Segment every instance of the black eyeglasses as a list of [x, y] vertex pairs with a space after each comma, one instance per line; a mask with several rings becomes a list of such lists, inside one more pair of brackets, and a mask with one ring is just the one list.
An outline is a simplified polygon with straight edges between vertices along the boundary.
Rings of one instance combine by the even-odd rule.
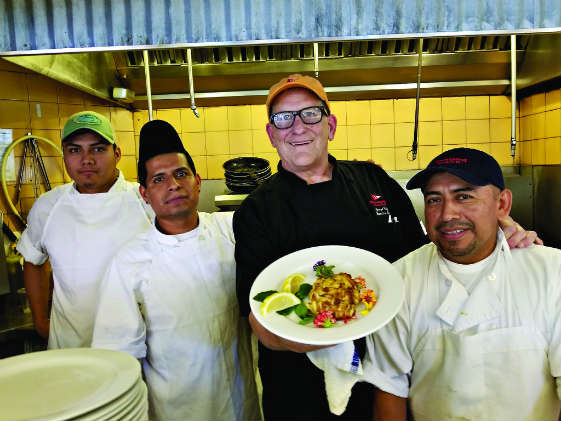
[[284, 111], [272, 114], [270, 117], [270, 122], [278, 129], [287, 129], [293, 126], [296, 116], [299, 116], [302, 122], [309, 125], [319, 123], [322, 119], [323, 115], [328, 116], [327, 109], [323, 106], [310, 106], [297, 111]]

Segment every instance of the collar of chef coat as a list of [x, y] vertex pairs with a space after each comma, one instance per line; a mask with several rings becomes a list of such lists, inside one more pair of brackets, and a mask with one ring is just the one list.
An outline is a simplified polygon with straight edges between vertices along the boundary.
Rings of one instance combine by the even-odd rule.
[[84, 196], [93, 197], [97, 195], [106, 194], [112, 194], [126, 190], [126, 181], [121, 171], [117, 169], [118, 175], [117, 179], [108, 191], [103, 193], [85, 194], [84, 195], [77, 190], [75, 182], [72, 182], [72, 189], [70, 189], [70, 194], [74, 196]]
[[169, 246], [173, 247], [178, 246], [183, 242], [190, 239], [195, 238], [200, 235], [199, 234], [201, 223], [201, 216], [199, 213], [198, 218], [198, 224], [196, 228], [187, 232], [179, 234], [172, 235], [163, 233], [156, 227], [156, 224], [153, 225], [152, 232], [152, 239], [158, 244], [164, 246]]
[[[289, 181], [298, 185], [309, 185], [306, 181], [295, 174], [283, 168], [281, 160], [278, 162], [277, 168], [277, 172], [280, 176]], [[328, 161], [332, 166], [332, 171], [331, 180], [335, 179], [335, 176], [338, 172], [338, 168], [337, 159], [331, 155], [328, 155]], [[353, 181], [352, 177], [347, 179], [352, 182]], [[344, 172], [340, 173], [344, 176]]]
[[485, 321], [499, 317], [501, 305], [499, 283], [505, 281], [506, 271], [505, 260], [510, 259], [510, 250], [502, 231], [499, 229], [497, 237], [497, 245], [491, 256], [494, 261], [485, 272], [477, 274], [480, 278], [470, 295], [465, 288], [451, 273], [442, 255], [438, 252], [437, 274], [433, 273], [441, 283], [441, 288], [449, 288], [447, 293], [436, 313], [439, 318], [452, 327], [455, 332], [460, 332]]

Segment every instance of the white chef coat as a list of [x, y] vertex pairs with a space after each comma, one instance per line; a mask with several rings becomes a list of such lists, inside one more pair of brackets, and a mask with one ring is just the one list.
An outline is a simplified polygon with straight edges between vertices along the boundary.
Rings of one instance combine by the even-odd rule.
[[[426, 419], [557, 419], [560, 410], [561, 386], [561, 250], [540, 246], [510, 250], [503, 234], [499, 231], [497, 246], [469, 291], [454, 277], [434, 244], [427, 244], [394, 263], [406, 281], [406, 297], [402, 308], [394, 320], [367, 339], [368, 357], [364, 369], [368, 376], [380, 389], [398, 396], [409, 397], [415, 420]], [[471, 265], [465, 265], [468, 274]]]
[[235, 288], [234, 238], [231, 226], [232, 214], [219, 212], [211, 214], [199, 212], [199, 224], [196, 229], [180, 235], [164, 235], [155, 228], [141, 234], [123, 248], [112, 262], [105, 277], [98, 309], [92, 346], [127, 352], [143, 361], [143, 369], [148, 386], [151, 419], [172, 420], [209, 420], [260, 419], [252, 368], [249, 329], [246, 321], [240, 320]]
[[90, 347], [95, 313], [100, 283], [108, 264], [119, 248], [139, 232], [147, 230], [152, 226], [153, 212], [143, 201], [138, 190], [138, 184], [126, 181], [121, 172], [109, 192], [93, 194], [82, 194], [70, 183], [57, 187], [39, 197], [34, 204], [28, 216], [28, 225], [18, 243], [17, 248], [27, 262], [40, 265], [49, 259], [53, 272], [54, 288], [50, 321], [49, 348]]

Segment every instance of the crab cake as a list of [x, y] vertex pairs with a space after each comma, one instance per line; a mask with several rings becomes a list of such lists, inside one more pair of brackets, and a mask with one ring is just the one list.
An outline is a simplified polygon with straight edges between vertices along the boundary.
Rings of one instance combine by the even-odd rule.
[[313, 313], [318, 314], [324, 311], [333, 311], [335, 319], [342, 319], [354, 316], [356, 308], [359, 303], [359, 288], [349, 274], [345, 273], [339, 273], [327, 278], [321, 277], [317, 279], [313, 286], [309, 296], [309, 308]]

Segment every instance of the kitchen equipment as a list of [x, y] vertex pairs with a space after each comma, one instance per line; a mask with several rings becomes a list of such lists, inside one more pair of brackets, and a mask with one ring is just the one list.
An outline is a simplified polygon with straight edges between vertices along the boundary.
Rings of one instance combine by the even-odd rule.
[[234, 192], [239, 193], [249, 193], [265, 181], [272, 175], [269, 162], [265, 159], [254, 157], [240, 157], [226, 161], [223, 165], [225, 172], [225, 179], [227, 187]]
[[[6, 260], [6, 246], [5, 242], [4, 233], [0, 231], [0, 295], [7, 294], [11, 292], [10, 281], [8, 274], [8, 268]], [[3, 224], [3, 214], [4, 213], [0, 212], [0, 224]]]
[[135, 358], [125, 353], [109, 350], [82, 348], [43, 351], [25, 354], [0, 360], [0, 420], [28, 420], [32, 419], [59, 420], [81, 419], [86, 420], [147, 420], [147, 389], [141, 377], [140, 365]]
[[2, 159], [0, 172], [1, 176], [1, 183], [3, 192], [8, 204], [14, 215], [25, 228], [26, 223], [15, 206], [14, 203], [11, 199], [11, 195], [8, 191], [6, 179], [6, 167], [8, 162], [8, 158], [10, 154], [18, 144], [24, 142], [24, 153], [16, 190], [16, 196], [19, 196], [19, 190], [24, 179], [25, 171], [25, 161], [28, 150], [31, 153], [34, 193], [37, 198], [41, 193], [35, 174], [41, 173], [47, 190], [51, 189], [45, 166], [43, 162], [37, 141], [41, 141], [49, 145], [61, 156], [63, 155], [62, 151], [56, 144], [45, 138], [29, 134], [13, 141], [5, 151]]

